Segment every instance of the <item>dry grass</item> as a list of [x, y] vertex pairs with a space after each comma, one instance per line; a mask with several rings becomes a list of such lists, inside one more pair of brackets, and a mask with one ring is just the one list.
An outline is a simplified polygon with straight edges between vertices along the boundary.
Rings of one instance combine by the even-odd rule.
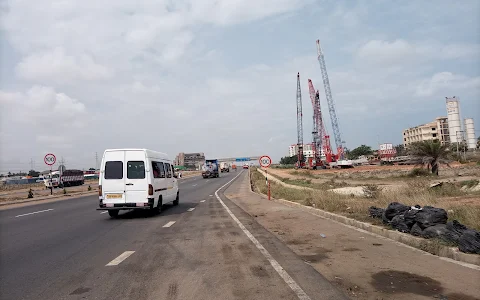
[[[408, 188], [396, 190], [385, 190], [377, 191], [376, 197], [368, 198], [347, 196], [328, 191], [325, 189], [307, 190], [307, 189], [302, 190], [285, 187], [271, 182], [271, 192], [273, 198], [290, 200], [331, 212], [337, 213], [362, 221], [366, 221], [374, 223], [380, 222], [369, 217], [368, 210], [369, 206], [374, 206], [385, 208], [392, 202], [398, 202], [408, 205], [434, 206], [447, 210], [450, 220], [455, 219], [469, 227], [480, 230], [480, 204], [475, 205], [473, 204], [466, 205], [466, 203], [461, 201], [466, 195], [465, 191], [460, 190], [462, 184], [446, 184], [432, 189], [428, 188], [429, 180], [425, 178], [407, 179]], [[252, 181], [255, 191], [265, 194], [267, 193], [267, 188], [265, 184], [265, 179], [259, 172], [252, 170]], [[304, 181], [304, 187], [310, 187], [308, 182]], [[474, 203], [479, 200], [472, 199]]]

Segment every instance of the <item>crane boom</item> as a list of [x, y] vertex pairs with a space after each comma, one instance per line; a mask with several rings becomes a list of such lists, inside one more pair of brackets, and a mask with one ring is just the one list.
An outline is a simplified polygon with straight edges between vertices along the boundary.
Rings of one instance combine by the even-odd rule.
[[313, 127], [312, 134], [313, 150], [315, 155], [315, 159], [317, 163], [321, 163], [321, 156], [322, 142], [321, 135], [324, 130], [323, 128], [323, 124], [319, 99], [317, 96], [311, 79], [308, 79], [308, 83], [310, 98], [312, 103], [313, 111]]
[[297, 141], [298, 151], [297, 155], [298, 159], [298, 166], [299, 168], [303, 167], [303, 160], [304, 162], [303, 155], [303, 123], [302, 102], [301, 91], [300, 80], [300, 76], [298, 72], [297, 74], [297, 90], [296, 94], [297, 116]]
[[318, 40], [316, 41], [317, 47], [317, 54], [320, 67], [322, 75], [324, 85], [325, 93], [328, 105], [330, 117], [332, 124], [332, 128], [337, 149], [337, 154], [339, 159], [344, 159], [344, 154], [341, 136], [335, 106], [332, 95], [328, 75], [324, 56], [320, 45], [320, 41]]

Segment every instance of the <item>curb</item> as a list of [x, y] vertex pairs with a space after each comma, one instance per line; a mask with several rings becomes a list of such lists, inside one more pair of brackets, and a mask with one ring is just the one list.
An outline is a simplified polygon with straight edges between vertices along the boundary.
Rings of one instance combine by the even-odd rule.
[[[381, 236], [409, 246], [411, 246], [420, 251], [434, 255], [418, 248], [423, 244], [428, 243], [427, 239], [415, 237], [408, 234], [397, 231], [390, 230], [382, 227], [359, 221], [340, 215], [332, 213], [319, 209], [307, 206], [287, 200], [270, 198], [274, 201], [292, 207], [297, 207], [301, 209], [323, 218], [332, 220], [342, 224], [363, 230], [367, 232]], [[480, 266], [480, 255], [463, 253], [454, 247], [441, 246], [439, 253], [434, 256], [448, 258], [460, 262], [471, 264], [478, 266]], [[250, 191], [265, 198], [265, 195], [257, 193], [251, 189], [251, 184], [250, 187]]]
[[46, 198], [39, 198], [35, 199], [35, 198], [23, 200], [16, 201], [12, 201], [0, 203], [0, 207], [3, 206], [11, 205], [20, 204], [31, 202], [37, 202], [45, 200], [53, 200], [61, 198], [71, 198], [69, 199], [76, 198], [82, 196], [89, 196], [94, 195], [98, 193], [98, 191], [93, 191], [95, 192], [83, 192], [72, 194], [62, 195], [58, 195]]

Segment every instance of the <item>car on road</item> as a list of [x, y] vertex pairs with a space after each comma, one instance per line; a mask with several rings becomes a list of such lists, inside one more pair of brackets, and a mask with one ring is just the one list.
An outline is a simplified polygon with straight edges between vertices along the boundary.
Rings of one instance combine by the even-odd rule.
[[243, 167], [243, 169], [248, 169], [249, 168], [248, 164], [244, 164]]
[[96, 210], [107, 210], [111, 217], [117, 217], [120, 210], [143, 209], [160, 212], [164, 204], [172, 202], [174, 206], [179, 204], [179, 189], [177, 180], [177, 176], [174, 172], [172, 159], [171, 161], [167, 154], [146, 149], [106, 149], [103, 155], [99, 178], [99, 208]]

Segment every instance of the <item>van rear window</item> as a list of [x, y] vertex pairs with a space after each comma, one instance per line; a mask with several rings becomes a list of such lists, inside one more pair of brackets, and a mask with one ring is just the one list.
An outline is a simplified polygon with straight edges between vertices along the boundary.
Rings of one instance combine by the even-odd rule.
[[145, 177], [145, 165], [144, 161], [128, 161], [127, 166], [127, 178], [130, 179], [144, 179]]
[[122, 179], [123, 177], [123, 162], [121, 161], [107, 161], [105, 167], [105, 179]]

